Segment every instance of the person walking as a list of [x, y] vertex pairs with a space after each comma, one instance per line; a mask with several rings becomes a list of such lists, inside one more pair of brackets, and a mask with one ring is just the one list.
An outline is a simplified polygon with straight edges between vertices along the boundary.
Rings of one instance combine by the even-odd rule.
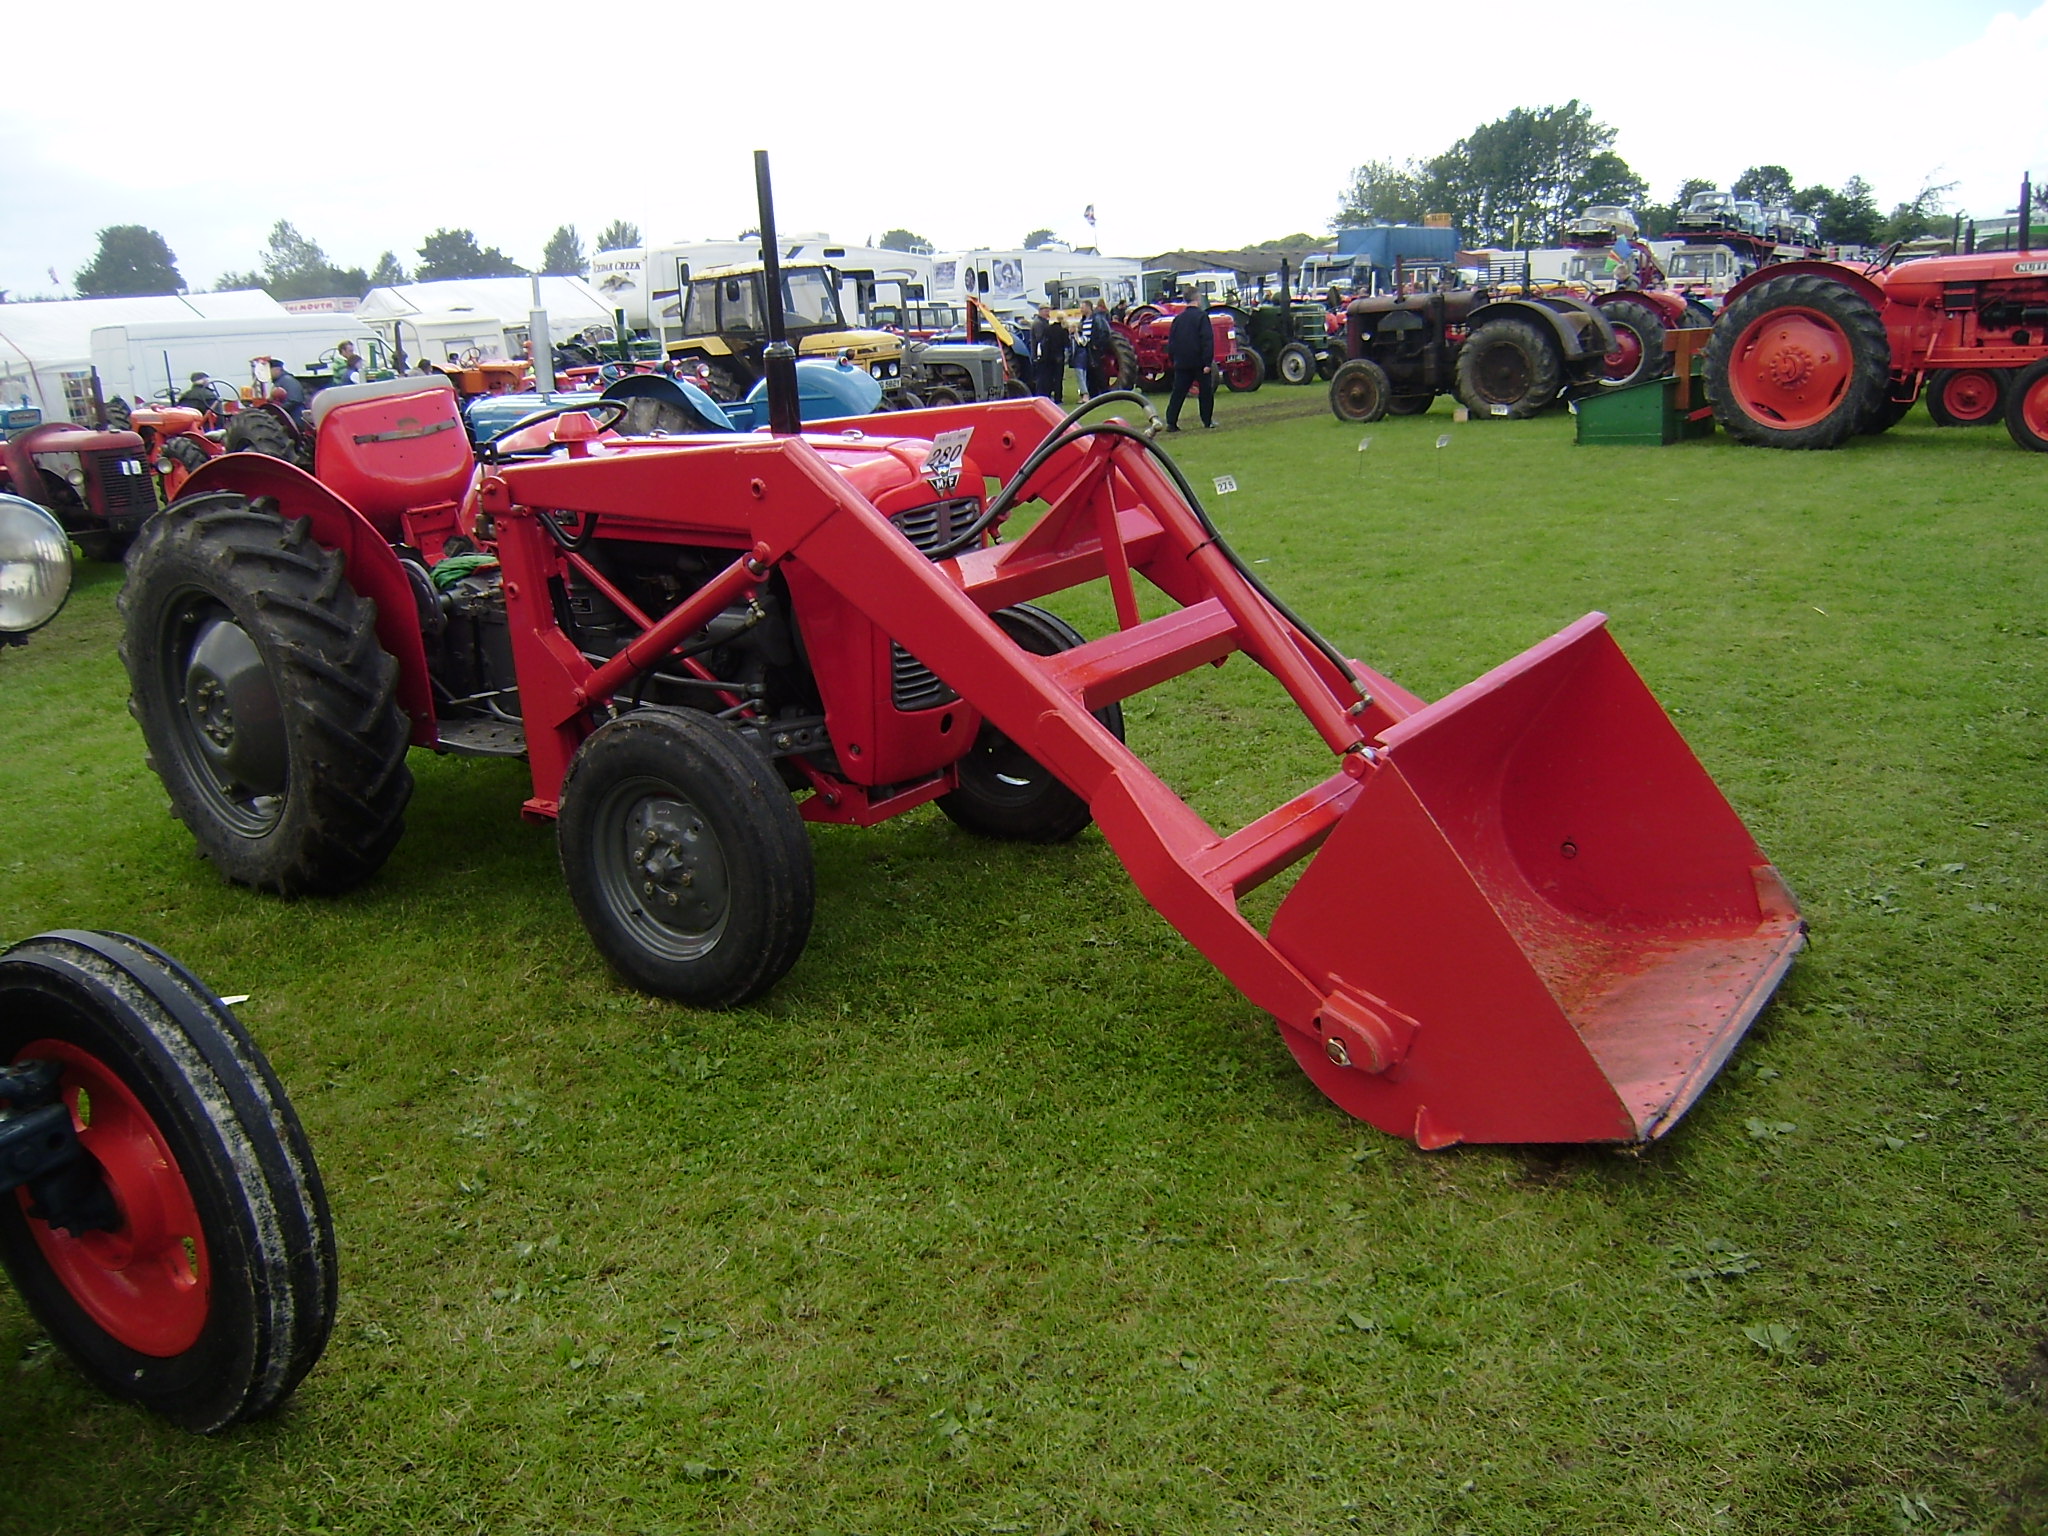
[[1205, 296], [1197, 289], [1192, 300], [1170, 323], [1167, 341], [1168, 358], [1173, 374], [1166, 417], [1166, 431], [1179, 432], [1178, 418], [1190, 387], [1197, 389], [1200, 418], [1205, 429], [1213, 427], [1215, 339]]
[[1081, 306], [1082, 315], [1079, 334], [1084, 360], [1087, 395], [1091, 397], [1105, 393], [1109, 387], [1108, 371], [1112, 331], [1106, 302], [1099, 305], [1085, 299]]
[[1064, 381], [1067, 356], [1071, 340], [1064, 323], [1053, 317], [1049, 304], [1040, 302], [1031, 332], [1036, 393], [1063, 405]]

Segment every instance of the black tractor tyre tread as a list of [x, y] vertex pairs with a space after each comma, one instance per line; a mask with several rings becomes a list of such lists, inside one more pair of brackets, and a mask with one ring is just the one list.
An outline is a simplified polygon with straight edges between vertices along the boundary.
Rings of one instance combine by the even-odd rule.
[[1309, 385], [1317, 380], [1317, 368], [1315, 355], [1309, 347], [1299, 341], [1286, 343], [1278, 351], [1273, 373], [1283, 383], [1294, 386]]
[[[1526, 419], [1539, 413], [1558, 398], [1562, 380], [1561, 364], [1553, 338], [1542, 333], [1532, 321], [1510, 316], [1489, 321], [1476, 329], [1459, 350], [1454, 370], [1457, 395], [1475, 417], [1495, 418], [1495, 405], [1505, 405], [1505, 419]], [[1527, 371], [1527, 380], [1520, 393], [1511, 399], [1493, 400], [1482, 393], [1479, 374], [1490, 354], [1503, 346], [1520, 353]]]
[[924, 392], [924, 403], [927, 408], [936, 408], [956, 406], [966, 403], [966, 398], [957, 390], [950, 386], [941, 384], [929, 386]]
[[1140, 370], [1135, 346], [1129, 338], [1114, 331], [1109, 346], [1112, 362], [1110, 385], [1113, 389], [1136, 391], [1140, 389]]
[[[1092, 812], [1087, 801], [1027, 756], [1020, 766], [1028, 771], [1009, 775], [1016, 783], [1005, 783], [996, 757], [1016, 748], [991, 724], [984, 720], [973, 746], [958, 765], [959, 786], [938, 798], [939, 809], [964, 830], [994, 839], [1049, 844], [1070, 841], [1092, 822]], [[1070, 625], [1045, 610], [1022, 604], [996, 611], [991, 617], [1024, 651], [1037, 656], [1054, 656], [1083, 643], [1084, 637]], [[1125, 730], [1120, 703], [1110, 703], [1092, 714], [1121, 741]]]
[[[342, 556], [319, 545], [305, 519], [287, 521], [231, 493], [180, 502], [146, 525], [131, 554], [119, 605], [124, 627], [119, 651], [131, 683], [130, 711], [143, 731], [147, 764], [162, 779], [176, 814], [226, 879], [283, 897], [341, 893], [364, 883], [382, 867], [401, 837], [413, 784], [407, 761], [411, 724], [397, 703], [398, 665], [377, 640], [374, 606], [348, 586]], [[196, 593], [222, 608], [252, 640], [280, 697], [288, 761], [284, 807], [271, 831], [255, 838], [221, 822], [179, 741], [182, 687], [161, 652], [171, 613]]]
[[[570, 896], [595, 947], [621, 979], [640, 990], [702, 1008], [738, 1007], [768, 992], [800, 957], [810, 935], [815, 905], [815, 870], [804, 820], [768, 759], [715, 720], [683, 710], [645, 709], [608, 721], [582, 743], [563, 778], [557, 850]], [[729, 895], [724, 928], [701, 956], [658, 955], [634, 935], [631, 913], [622, 919], [595, 866], [603, 851], [610, 775], [659, 783], [693, 806], [712, 824], [727, 873], [740, 876]]]
[[179, 433], [166, 438], [159, 449], [162, 456], [172, 459], [189, 471], [195, 471], [210, 461], [212, 456], [187, 434]]
[[1634, 331], [1643, 346], [1637, 367], [1627, 376], [1620, 379], [1603, 376], [1601, 382], [1605, 387], [1618, 388], [1662, 377], [1671, 370], [1672, 360], [1665, 346], [1667, 328], [1660, 314], [1650, 306], [1635, 300], [1620, 299], [1598, 305], [1599, 312], [1612, 328], [1618, 331], [1624, 326]]
[[1917, 402], [1917, 394], [1899, 400], [1888, 393], [1875, 399], [1866, 410], [1857, 428], [1859, 435], [1878, 435], [1884, 433], [1903, 419]]
[[2019, 447], [2036, 452], [2048, 452], [2048, 434], [2042, 430], [2048, 423], [2037, 420], [2032, 424], [2027, 419], [2027, 407], [2030, 396], [2048, 385], [2048, 359], [2043, 359], [2028, 365], [2007, 382], [2004, 394], [2003, 416], [2010, 436]]
[[1333, 346], [1317, 358], [1317, 377], [1324, 381], [1333, 378], [1337, 370], [1347, 359], [1341, 346]]
[[1436, 397], [1432, 394], [1390, 395], [1387, 404], [1387, 414], [1395, 416], [1414, 416], [1426, 414], [1434, 403]]
[[228, 452], [253, 452], [288, 462], [303, 468], [309, 467], [301, 439], [269, 409], [248, 408], [229, 416], [223, 437], [223, 445]]
[[[1882, 316], [1867, 299], [1835, 278], [1819, 273], [1794, 273], [1768, 279], [1724, 307], [1717, 318], [1705, 354], [1705, 382], [1718, 424], [1739, 442], [1794, 451], [1833, 449], [1858, 433], [1889, 394], [1889, 341]], [[1853, 377], [1837, 407], [1820, 420], [1799, 428], [1780, 428], [1750, 417], [1736, 401], [1730, 388], [1729, 374], [1737, 341], [1757, 321], [1775, 310], [1794, 307], [1819, 310], [1845, 332], [1851, 348]]]
[[148, 944], [121, 934], [58, 930], [23, 941], [0, 955], [0, 1062], [13, 1062], [36, 1039], [58, 1039], [94, 1057], [128, 1088], [158, 1127], [193, 1199], [211, 1268], [208, 1318], [196, 1342], [177, 1356], [144, 1356], [110, 1335], [82, 1308], [43, 1254], [17, 1199], [0, 1199], [0, 1252], [28, 1308], [92, 1380], [192, 1431], [209, 1434], [276, 1408], [319, 1358], [331, 1331], [337, 1295], [335, 1238], [325, 1188], [302, 1125], [266, 1059], [225, 1004], [179, 964]]
[[[1933, 372], [1927, 379], [1924, 396], [1929, 416], [1937, 426], [1950, 427], [1989, 425], [2003, 420], [2006, 391], [2012, 380], [2011, 371], [1986, 369], [1979, 370], [1944, 369]], [[1981, 416], [1963, 416], [1954, 411], [1947, 403], [1946, 390], [1957, 374], [1964, 372], [1983, 372], [1991, 375], [2000, 386], [1996, 404]]]
[[1339, 420], [1357, 424], [1368, 424], [1380, 420], [1388, 413], [1393, 396], [1392, 385], [1384, 368], [1372, 359], [1358, 358], [1342, 364], [1330, 380], [1329, 403], [1333, 413]]

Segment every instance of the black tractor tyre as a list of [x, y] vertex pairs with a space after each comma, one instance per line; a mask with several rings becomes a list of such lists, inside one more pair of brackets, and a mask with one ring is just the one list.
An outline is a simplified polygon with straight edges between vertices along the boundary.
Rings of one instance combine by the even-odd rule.
[[1945, 369], [1934, 372], [1927, 381], [1924, 395], [1929, 415], [1938, 427], [1987, 425], [2000, 421], [2003, 416], [2007, 386], [2013, 377], [2013, 371], [2004, 369]]
[[[1606, 388], [1619, 388], [1662, 377], [1670, 369], [1671, 360], [1666, 348], [1666, 326], [1658, 312], [1646, 304], [1633, 300], [1614, 300], [1598, 306], [1600, 315], [1607, 321], [1616, 338], [1616, 351], [1607, 354], [1608, 362], [1599, 382]], [[1630, 349], [1634, 354], [1627, 364], [1619, 360]]]
[[131, 683], [130, 711], [142, 730], [148, 760], [204, 855], [231, 881], [287, 897], [344, 892], [380, 870], [401, 836], [413, 783], [406, 760], [411, 724], [397, 703], [398, 665], [377, 640], [374, 605], [358, 596], [345, 578], [343, 556], [316, 543], [304, 518], [289, 522], [235, 494], [187, 498], [147, 524], [132, 551], [119, 603], [124, 629], [119, 651]]
[[1878, 397], [1867, 410], [1857, 429], [1861, 435], [1880, 435], [1905, 418], [1917, 401], [1917, 393], [1902, 399], [1894, 398], [1889, 395]]
[[[1051, 844], [1073, 839], [1093, 820], [1088, 803], [991, 724], [984, 720], [973, 745], [957, 765], [958, 785], [936, 801], [945, 815], [967, 831], [995, 839]], [[1083, 643], [1083, 635], [1062, 620], [1029, 604], [997, 610], [991, 617], [1025, 652], [1040, 656], [1056, 655]], [[1121, 704], [1112, 703], [1091, 713], [1119, 740], [1125, 739]]]
[[[30, 1213], [26, 1190], [0, 1195], [0, 1256], [29, 1310], [92, 1381], [190, 1430], [208, 1434], [275, 1408], [319, 1358], [331, 1330], [336, 1300], [335, 1240], [326, 1194], [304, 1130], [268, 1063], [225, 1004], [174, 961], [140, 940], [118, 934], [60, 930], [25, 940], [0, 955], [0, 1063], [47, 1060], [62, 1068], [58, 1094], [72, 1108], [79, 1143], [94, 1154], [123, 1224], [109, 1233], [57, 1229]], [[128, 1212], [155, 1210], [154, 1232], [132, 1226]]]
[[1391, 382], [1385, 370], [1375, 361], [1361, 358], [1348, 361], [1338, 368], [1330, 383], [1329, 404], [1338, 420], [1359, 424], [1376, 422], [1388, 414], [1393, 397]]
[[1545, 335], [1530, 321], [1511, 317], [1488, 321], [1473, 332], [1458, 352], [1455, 369], [1457, 395], [1476, 416], [1524, 419], [1535, 415], [1557, 399], [1561, 381], [1561, 365], [1553, 338]]
[[1247, 351], [1237, 360], [1228, 364], [1219, 361], [1216, 366], [1225, 388], [1232, 392], [1255, 392], [1264, 384], [1266, 373], [1263, 359], [1257, 352]]
[[801, 816], [769, 760], [716, 721], [690, 711], [649, 709], [618, 716], [591, 734], [574, 755], [561, 787], [558, 849], [569, 894], [595, 946], [622, 979], [642, 991], [706, 1009], [741, 1005], [768, 991], [800, 957], [813, 923], [815, 879], [811, 848]]
[[892, 396], [885, 396], [879, 407], [880, 411], [909, 411], [923, 409], [925, 405], [924, 399], [915, 391], [906, 388], [897, 390]]
[[1035, 393], [1030, 384], [1024, 379], [1013, 377], [1006, 380], [1003, 390], [1003, 398], [1011, 400], [1029, 398]]
[[1318, 375], [1315, 355], [1304, 343], [1290, 341], [1278, 351], [1274, 372], [1282, 383], [1295, 386], [1313, 383]]
[[2010, 435], [2018, 446], [2036, 452], [2048, 452], [2048, 358], [2027, 365], [2010, 381], [2005, 391], [2004, 418]]
[[1698, 300], [1689, 298], [1685, 302], [1685, 307], [1682, 324], [1684, 328], [1699, 329], [1711, 329], [1715, 319], [1714, 313]]
[[[1821, 450], [1837, 447], [1873, 421], [1890, 394], [1888, 337], [1882, 317], [1868, 299], [1836, 278], [1818, 273], [1793, 273], [1765, 280], [1735, 299], [1717, 318], [1705, 355], [1705, 380], [1718, 424], [1739, 442], [1790, 450]], [[1815, 400], [1801, 399], [1800, 386], [1814, 365], [1816, 350], [1827, 357], [1828, 382], [1815, 386]], [[1778, 337], [1771, 328], [1783, 320], [1803, 334]]]
[[1413, 416], [1426, 414], [1434, 404], [1435, 396], [1430, 394], [1392, 395], [1387, 402], [1387, 414], [1395, 416]]
[[1110, 343], [1110, 389], [1136, 391], [1141, 388], [1140, 371], [1135, 347], [1129, 339], [1120, 333], [1113, 332]]
[[946, 385], [934, 385], [927, 388], [923, 395], [924, 403], [927, 408], [935, 408], [956, 406], [966, 403], [965, 398], [958, 390]]
[[1317, 377], [1326, 381], [1333, 377], [1337, 371], [1347, 359], [1345, 353], [1340, 346], [1334, 346], [1317, 357]]
[[302, 468], [310, 468], [310, 459], [302, 437], [273, 410], [259, 406], [242, 409], [229, 417], [223, 436], [223, 445], [228, 452], [252, 452], [279, 459]]
[[171, 459], [189, 472], [196, 471], [210, 461], [212, 456], [188, 434], [181, 433], [169, 437], [160, 445], [159, 452], [161, 456]]

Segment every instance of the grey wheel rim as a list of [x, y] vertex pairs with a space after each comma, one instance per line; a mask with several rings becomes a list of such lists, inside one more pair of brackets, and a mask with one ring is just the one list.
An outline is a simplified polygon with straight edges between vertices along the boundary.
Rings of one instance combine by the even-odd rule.
[[731, 908], [731, 883], [724, 851], [708, 818], [692, 802], [676, 794], [672, 786], [652, 778], [636, 777], [611, 788], [596, 811], [597, 877], [602, 896], [619, 924], [650, 952], [669, 960], [689, 961], [710, 953], [725, 932]]

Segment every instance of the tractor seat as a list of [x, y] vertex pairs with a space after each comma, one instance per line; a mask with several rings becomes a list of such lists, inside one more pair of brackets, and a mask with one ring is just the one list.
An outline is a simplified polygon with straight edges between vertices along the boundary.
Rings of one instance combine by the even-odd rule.
[[351, 504], [386, 538], [397, 539], [404, 510], [460, 500], [473, 470], [473, 455], [452, 383], [444, 375], [404, 377], [325, 389], [311, 401], [310, 418], [315, 430], [316, 476]]

